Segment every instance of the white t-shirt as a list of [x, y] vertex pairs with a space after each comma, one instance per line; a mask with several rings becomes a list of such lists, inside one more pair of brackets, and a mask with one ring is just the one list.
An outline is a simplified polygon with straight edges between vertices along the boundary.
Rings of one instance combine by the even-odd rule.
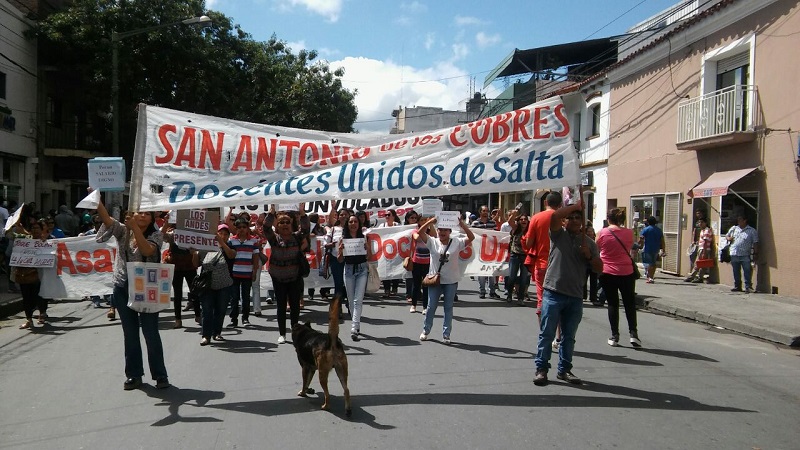
[[[442, 267], [440, 273], [440, 284], [453, 284], [459, 282], [462, 276], [462, 272], [460, 269], [460, 262], [459, 253], [466, 248], [467, 240], [463, 235], [456, 237], [451, 237], [451, 243], [447, 251], [447, 256], [448, 260]], [[431, 253], [429, 274], [435, 274], [439, 266], [441, 254], [444, 252], [446, 245], [443, 245], [438, 238], [429, 237], [427, 243]]]

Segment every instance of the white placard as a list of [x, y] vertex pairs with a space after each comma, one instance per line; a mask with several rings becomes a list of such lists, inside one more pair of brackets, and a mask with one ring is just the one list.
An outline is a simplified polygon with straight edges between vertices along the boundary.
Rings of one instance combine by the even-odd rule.
[[437, 228], [448, 228], [452, 230], [460, 230], [460, 212], [456, 211], [440, 211], [436, 213], [437, 222], [436, 223]]
[[434, 198], [432, 199], [423, 199], [422, 201], [423, 205], [422, 210], [422, 216], [427, 217], [431, 217], [443, 209], [443, 202], [439, 199]]
[[15, 239], [9, 264], [10, 266], [23, 267], [54, 267], [56, 260], [56, 246], [51, 242], [38, 239]]
[[5, 224], [4, 231], [5, 232], [9, 231], [19, 220], [24, 204], [19, 206], [15, 212], [7, 219]]
[[88, 167], [88, 175], [89, 185], [99, 191], [125, 191], [126, 171], [125, 160], [121, 157], [102, 157], [90, 159], [87, 163]]
[[76, 205], [76, 208], [90, 209], [97, 209], [98, 206], [101, 199], [100, 195], [100, 191], [94, 190], [90, 193]]
[[295, 203], [289, 203], [285, 204], [276, 204], [276, 210], [278, 211], [295, 212], [299, 212], [299, 204]]
[[339, 227], [334, 227], [333, 233], [332, 234], [332, 238], [333, 242], [337, 242], [337, 243], [342, 239], [343, 235], [343, 228]]
[[366, 255], [365, 238], [347, 238], [342, 240], [344, 245], [343, 250], [343, 256], [351, 256]]

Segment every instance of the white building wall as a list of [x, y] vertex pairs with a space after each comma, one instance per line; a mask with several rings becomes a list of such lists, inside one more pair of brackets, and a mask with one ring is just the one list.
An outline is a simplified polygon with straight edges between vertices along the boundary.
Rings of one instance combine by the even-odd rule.
[[11, 170], [0, 170], [0, 174], [12, 172], [10, 176], [4, 176], [0, 183], [5, 187], [0, 196], [9, 191], [20, 189], [16, 199], [20, 202], [29, 202], [35, 200], [36, 151], [37, 71], [37, 50], [36, 41], [29, 41], [24, 36], [25, 31], [33, 26], [33, 22], [27, 19], [22, 12], [6, 0], [0, 0], [0, 52], [8, 58], [0, 58], [0, 72], [5, 73], [5, 98], [0, 98], [0, 105], [12, 112], [1, 113], [3, 125], [0, 129], [0, 166], [9, 166]]

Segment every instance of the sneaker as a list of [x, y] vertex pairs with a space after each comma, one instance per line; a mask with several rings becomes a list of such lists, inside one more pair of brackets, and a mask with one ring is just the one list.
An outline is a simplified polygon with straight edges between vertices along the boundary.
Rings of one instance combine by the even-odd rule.
[[210, 344], [209, 338], [205, 337], [203, 337], [200, 342], [201, 347], [202, 346], [206, 346]]
[[171, 385], [168, 380], [168, 378], [162, 378], [157, 380], [156, 384], [156, 388], [159, 389], [165, 389], [170, 387]]
[[480, 295], [479, 293], [479, 297], [480, 299], [484, 299], [486, 298], [486, 294], [485, 293], [481, 293]]
[[502, 299], [500, 295], [495, 292], [491, 292], [493, 293], [490, 293], [489, 297], [495, 299]]
[[351, 338], [354, 342], [358, 342], [360, 339], [357, 332], [355, 331], [351, 331]]
[[419, 339], [421, 341], [426, 341], [428, 336], [427, 334], [423, 332], [423, 333], [420, 334]]
[[630, 343], [633, 347], [637, 348], [641, 348], [642, 344], [640, 340], [636, 334], [632, 334], [630, 338]]
[[537, 369], [534, 377], [533, 382], [536, 386], [544, 386], [548, 384], [548, 382], [547, 371], [543, 369]]
[[236, 328], [238, 325], [238, 320], [236, 319], [232, 319], [230, 323], [226, 326], [229, 328]]
[[581, 379], [573, 374], [574, 373], [567, 371], [569, 372], [559, 372], [556, 377], [560, 380], [564, 381], [571, 384], [581, 384]]
[[451, 345], [451, 341], [449, 337], [443, 337], [443, 343], [446, 345]]
[[683, 280], [685, 282], [692, 282], [693, 280], [693, 278], [692, 277], [688, 277]]
[[427, 308], [423, 308], [422, 313], [424, 315], [426, 315], [427, 311]]
[[285, 344], [286, 342], [286, 340], [284, 336], [282, 335], [278, 337], [277, 343], [280, 344]]
[[646, 283], [649, 284], [654, 284], [654, 279], [652, 278], [647, 278]]
[[213, 335], [213, 340], [218, 341], [224, 341], [225, 339], [220, 335], [215, 335], [214, 337]]
[[411, 306], [409, 312], [412, 313], [416, 313], [416, 308], [415, 306]]
[[744, 293], [749, 294], [754, 292], [752, 288], [745, 288]]
[[552, 342], [551, 346], [553, 351], [558, 351], [560, 347], [561, 341], [561, 339], [556, 339]]
[[243, 319], [242, 322], [243, 325], [250, 325], [249, 319]]
[[610, 338], [607, 340], [609, 346], [615, 347], [619, 346], [619, 336], [617, 335], [615, 335]]
[[737, 287], [735, 287], [729, 290], [732, 292], [742, 292], [742, 289]]
[[691, 281], [693, 283], [697, 283], [701, 284], [703, 283], [703, 279], [699, 278], [696, 278]]
[[271, 297], [267, 297], [266, 299], [266, 303], [271, 305], [272, 303], [273, 305], [273, 299]]

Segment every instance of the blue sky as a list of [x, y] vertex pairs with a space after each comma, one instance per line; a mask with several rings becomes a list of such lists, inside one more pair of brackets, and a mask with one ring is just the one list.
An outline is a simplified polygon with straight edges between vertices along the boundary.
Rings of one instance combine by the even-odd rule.
[[334, 68], [345, 67], [343, 82], [346, 88], [359, 90], [356, 99], [359, 115], [355, 128], [360, 131], [388, 133], [393, 124], [391, 112], [399, 106], [432, 106], [463, 111], [474, 77], [474, 89], [492, 98], [504, 89], [500, 81], [483, 91], [483, 82], [488, 73], [516, 48], [525, 49], [622, 34], [633, 25], [675, 4], [678, 0], [497, 0], [493, 1], [439, 0], [390, 1], [386, 0], [206, 0], [207, 8], [223, 12], [257, 40], [267, 40], [273, 35], [289, 44], [295, 53], [301, 49], [313, 49]]

